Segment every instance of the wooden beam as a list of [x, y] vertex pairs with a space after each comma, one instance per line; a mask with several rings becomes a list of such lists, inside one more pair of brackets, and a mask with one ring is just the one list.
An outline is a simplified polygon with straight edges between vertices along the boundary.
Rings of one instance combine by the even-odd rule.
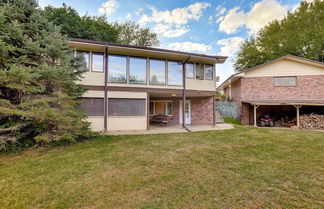
[[257, 108], [260, 106], [255, 104], [253, 105], [254, 107], [254, 126], [257, 127], [257, 116], [256, 118]]
[[294, 106], [296, 109], [296, 113], [297, 125], [296, 123], [298, 129], [299, 127], [300, 129], [300, 107], [301, 109], [302, 105], [294, 105]]

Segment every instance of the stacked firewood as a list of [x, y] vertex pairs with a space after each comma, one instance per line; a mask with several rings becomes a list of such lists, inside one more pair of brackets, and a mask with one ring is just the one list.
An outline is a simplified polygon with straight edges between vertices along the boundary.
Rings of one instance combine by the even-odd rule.
[[301, 115], [300, 118], [300, 128], [305, 129], [310, 129], [317, 130], [321, 129], [324, 130], [324, 115], [320, 115], [312, 113], [313, 114], [309, 114]]
[[296, 118], [294, 118], [292, 119], [287, 116], [283, 117], [281, 119], [274, 121], [274, 126], [279, 127], [289, 127], [296, 126], [297, 122]]
[[[300, 128], [303, 129], [322, 130], [324, 130], [324, 115], [320, 115], [313, 113], [309, 114], [306, 114], [300, 115]], [[274, 121], [274, 126], [281, 127], [296, 127], [297, 123], [297, 119], [295, 118], [291, 119], [286, 116], [287, 117], [282, 117], [281, 119]]]

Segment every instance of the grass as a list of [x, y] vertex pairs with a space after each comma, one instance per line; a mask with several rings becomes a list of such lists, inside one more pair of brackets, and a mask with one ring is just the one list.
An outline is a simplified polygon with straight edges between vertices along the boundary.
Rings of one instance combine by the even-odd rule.
[[49, 149], [30, 150], [18, 155], [0, 156], [0, 208], [161, 208], [323, 208], [324, 202], [324, 132], [267, 129], [242, 127], [230, 130], [187, 133], [128, 136], [108, 136], [71, 146]]
[[241, 125], [241, 122], [238, 120], [232, 118], [226, 117], [222, 119], [224, 120], [224, 122], [233, 124], [237, 125]]

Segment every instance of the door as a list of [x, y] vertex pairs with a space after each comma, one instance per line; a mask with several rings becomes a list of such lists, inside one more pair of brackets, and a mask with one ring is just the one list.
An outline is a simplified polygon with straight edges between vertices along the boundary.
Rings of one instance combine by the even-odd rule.
[[[191, 102], [190, 100], [186, 100], [185, 103], [185, 124], [187, 125], [191, 124]], [[179, 113], [179, 117], [180, 117], [179, 119], [181, 125], [182, 123], [182, 102], [184, 101], [180, 101]]]

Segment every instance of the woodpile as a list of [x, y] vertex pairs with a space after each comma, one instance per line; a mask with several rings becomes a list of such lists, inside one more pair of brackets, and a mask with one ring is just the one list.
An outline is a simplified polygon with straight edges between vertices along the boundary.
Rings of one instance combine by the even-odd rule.
[[[313, 113], [311, 114], [306, 114], [300, 115], [300, 127], [301, 129], [320, 130], [324, 130], [324, 115], [320, 115]], [[296, 127], [297, 123], [297, 119], [295, 118], [291, 119], [286, 116], [287, 117], [282, 117], [281, 119], [274, 121], [274, 126], [279, 127]]]
[[296, 118], [291, 119], [287, 116], [283, 117], [281, 119], [274, 121], [274, 126], [279, 127], [289, 127], [296, 126], [297, 122]]
[[309, 114], [301, 115], [300, 118], [300, 128], [305, 129], [319, 130], [320, 129], [324, 130], [324, 115], [320, 115], [312, 113], [313, 114]]

